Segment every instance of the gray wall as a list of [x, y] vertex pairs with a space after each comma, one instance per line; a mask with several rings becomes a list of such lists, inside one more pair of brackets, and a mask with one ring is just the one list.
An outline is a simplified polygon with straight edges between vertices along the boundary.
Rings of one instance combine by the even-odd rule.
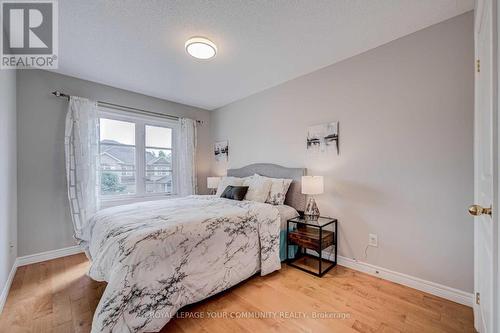
[[115, 88], [46, 71], [34, 70], [18, 71], [17, 82], [18, 104], [18, 166], [19, 178], [18, 183], [19, 217], [19, 256], [42, 252], [74, 245], [72, 234], [72, 225], [68, 209], [65, 175], [64, 150], [64, 126], [67, 104], [65, 100], [54, 97], [50, 92], [60, 90], [70, 94], [153, 111], [189, 117], [205, 121], [204, 125], [198, 128], [198, 181], [200, 192], [206, 192], [206, 179], [209, 169], [210, 144], [209, 135], [210, 128], [208, 111], [171, 102]]
[[0, 70], [0, 293], [2, 292], [17, 255], [17, 188], [16, 181], [17, 177], [16, 140], [16, 72], [13, 70]]
[[[213, 140], [229, 140], [229, 167], [238, 167], [257, 162], [269, 162], [291, 167], [307, 167], [310, 175], [325, 175], [325, 194], [317, 196], [318, 205], [323, 215], [339, 217], [340, 223], [340, 255], [345, 256], [469, 292], [473, 291], [473, 222], [465, 210], [473, 200], [473, 14], [467, 13], [341, 62], [236, 102], [213, 112], [211, 119]], [[337, 120], [340, 122], [341, 155], [310, 156], [305, 151], [306, 126]], [[366, 249], [369, 233], [378, 233], [379, 247]], [[226, 166], [213, 163], [212, 174], [224, 174]]]

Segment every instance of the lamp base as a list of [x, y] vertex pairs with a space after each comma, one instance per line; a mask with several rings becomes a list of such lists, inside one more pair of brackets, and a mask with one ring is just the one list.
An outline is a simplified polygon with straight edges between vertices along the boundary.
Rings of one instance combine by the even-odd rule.
[[320, 213], [315, 201], [313, 197], [310, 197], [308, 203], [304, 212], [304, 215], [310, 217], [319, 217], [320, 215]]

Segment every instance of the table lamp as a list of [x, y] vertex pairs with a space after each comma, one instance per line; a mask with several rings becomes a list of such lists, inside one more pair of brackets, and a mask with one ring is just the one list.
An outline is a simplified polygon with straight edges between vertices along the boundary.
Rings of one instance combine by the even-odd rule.
[[212, 195], [216, 193], [216, 190], [221, 179], [221, 177], [207, 177], [207, 188], [211, 190], [210, 193]]
[[306, 208], [304, 215], [310, 217], [319, 217], [320, 213], [315, 201], [313, 195], [322, 194], [324, 191], [324, 187], [323, 176], [302, 176], [302, 194], [310, 195]]

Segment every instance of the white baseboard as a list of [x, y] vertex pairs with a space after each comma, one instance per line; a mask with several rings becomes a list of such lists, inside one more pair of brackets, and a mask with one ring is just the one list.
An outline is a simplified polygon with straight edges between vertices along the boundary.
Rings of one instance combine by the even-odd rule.
[[48, 251], [30, 255], [19, 257], [17, 259], [17, 267], [41, 262], [58, 258], [76, 254], [83, 252], [80, 246], [72, 246], [70, 247]]
[[468, 306], [472, 307], [473, 303], [473, 294], [443, 285], [394, 271], [345, 257], [338, 256], [338, 264], [358, 271], [362, 272], [409, 287], [443, 298]]
[[17, 270], [17, 258], [12, 267], [7, 280], [1, 292], [0, 297], [0, 315], [2, 312], [8, 296], [13, 279]]

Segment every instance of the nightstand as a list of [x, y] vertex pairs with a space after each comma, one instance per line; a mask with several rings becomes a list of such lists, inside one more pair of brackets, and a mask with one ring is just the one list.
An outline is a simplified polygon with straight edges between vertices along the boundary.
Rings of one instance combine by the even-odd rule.
[[[312, 218], [300, 216], [287, 221], [287, 234], [286, 238], [287, 242], [286, 247], [287, 251], [287, 264], [311, 274], [320, 277], [337, 265], [337, 244], [338, 224], [337, 219], [325, 217]], [[323, 258], [322, 251], [330, 248], [334, 253], [334, 260]], [[292, 259], [289, 256], [289, 252], [290, 246], [298, 246], [297, 252]], [[313, 263], [317, 268], [317, 272], [309, 269], [309, 263]], [[311, 250], [317, 253], [317, 257], [306, 250]]]

